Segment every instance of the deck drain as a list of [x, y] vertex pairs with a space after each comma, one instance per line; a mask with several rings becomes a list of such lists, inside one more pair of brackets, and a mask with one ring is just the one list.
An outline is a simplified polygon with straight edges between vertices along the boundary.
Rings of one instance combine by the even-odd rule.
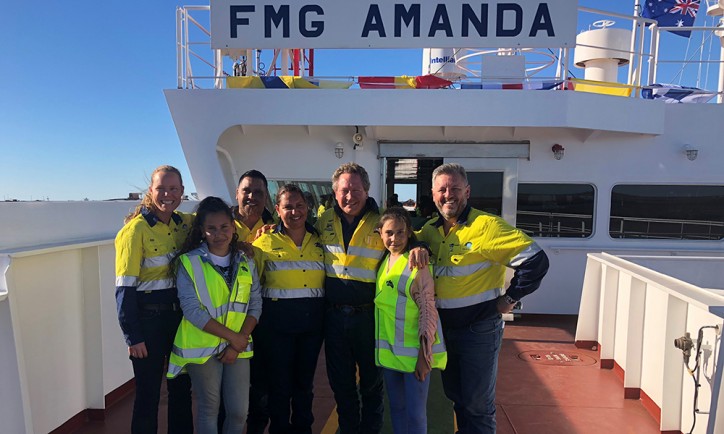
[[597, 362], [594, 358], [574, 352], [562, 351], [527, 351], [519, 354], [518, 357], [522, 361], [539, 364], [561, 366], [587, 366], [595, 364]]

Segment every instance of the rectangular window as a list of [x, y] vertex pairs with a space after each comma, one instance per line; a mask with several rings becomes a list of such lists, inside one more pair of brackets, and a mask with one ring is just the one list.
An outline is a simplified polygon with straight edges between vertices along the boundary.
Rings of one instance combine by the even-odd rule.
[[702, 185], [617, 185], [612, 189], [609, 233], [612, 238], [641, 239], [715, 240], [721, 240], [724, 236], [724, 186]]
[[277, 193], [281, 187], [287, 184], [296, 184], [304, 192], [310, 192], [312, 201], [313, 202], [309, 203], [310, 211], [309, 219], [314, 220], [318, 217], [318, 212], [320, 205], [329, 208], [334, 202], [334, 196], [331, 181], [299, 181], [290, 179], [288, 180], [269, 180], [269, 199], [268, 208], [273, 212]]
[[519, 183], [518, 188], [516, 226], [531, 236], [538, 237], [585, 238], [592, 236], [593, 216], [595, 197], [594, 187], [589, 184], [555, 184]]

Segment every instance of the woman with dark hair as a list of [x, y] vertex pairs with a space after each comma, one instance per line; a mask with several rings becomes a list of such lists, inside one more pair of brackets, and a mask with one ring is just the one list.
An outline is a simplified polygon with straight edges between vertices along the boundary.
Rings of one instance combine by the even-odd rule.
[[218, 415], [222, 391], [226, 415], [221, 432], [225, 434], [242, 433], [246, 422], [250, 378], [249, 361], [253, 354], [251, 334], [261, 314], [261, 296], [259, 282], [254, 262], [237, 249], [237, 239], [231, 208], [222, 200], [215, 197], [208, 197], [199, 203], [191, 230], [179, 254], [174, 260], [179, 298], [184, 316], [178, 329], [169, 363], [168, 377], [173, 378], [186, 369], [191, 377], [197, 401], [196, 432], [200, 434], [216, 434], [218, 430]]
[[266, 346], [266, 369], [269, 383], [269, 409], [271, 421], [269, 429], [270, 434], [285, 433], [311, 434], [313, 420], [312, 407], [314, 374], [323, 339], [324, 295], [324, 253], [316, 230], [306, 222], [309, 209], [305, 196], [298, 186], [289, 183], [280, 189], [276, 197], [276, 209], [281, 221], [273, 231], [263, 234], [253, 243], [260, 251], [254, 255], [261, 271], [264, 316], [262, 326], [271, 345]]

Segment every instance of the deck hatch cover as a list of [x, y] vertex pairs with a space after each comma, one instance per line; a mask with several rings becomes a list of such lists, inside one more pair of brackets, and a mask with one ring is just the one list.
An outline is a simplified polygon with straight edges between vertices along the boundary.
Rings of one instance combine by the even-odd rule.
[[557, 366], [589, 366], [596, 363], [595, 359], [589, 356], [573, 351], [557, 351], [526, 351], [519, 354], [518, 358], [524, 362]]

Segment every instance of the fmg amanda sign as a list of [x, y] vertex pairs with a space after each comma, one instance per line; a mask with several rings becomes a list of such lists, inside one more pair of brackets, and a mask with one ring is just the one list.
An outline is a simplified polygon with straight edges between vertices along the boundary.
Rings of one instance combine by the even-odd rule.
[[577, 0], [516, 0], [510, 1], [426, 0], [409, 1], [377, 0], [211, 0], [211, 40], [213, 49], [290, 48], [422, 48], [473, 47], [478, 48], [559, 47], [571, 47], [575, 45], [577, 9]]

